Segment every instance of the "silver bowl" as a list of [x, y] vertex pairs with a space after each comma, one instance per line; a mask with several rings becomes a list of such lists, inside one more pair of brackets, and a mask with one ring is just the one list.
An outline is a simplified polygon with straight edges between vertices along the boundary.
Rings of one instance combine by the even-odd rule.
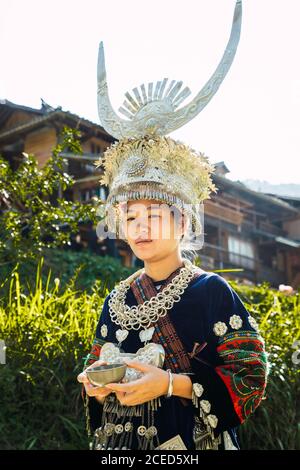
[[126, 372], [127, 366], [125, 363], [120, 363], [116, 364], [108, 364], [94, 367], [87, 370], [86, 371], [87, 376], [90, 382], [94, 385], [100, 387], [104, 386], [107, 384], [120, 382], [124, 377]]

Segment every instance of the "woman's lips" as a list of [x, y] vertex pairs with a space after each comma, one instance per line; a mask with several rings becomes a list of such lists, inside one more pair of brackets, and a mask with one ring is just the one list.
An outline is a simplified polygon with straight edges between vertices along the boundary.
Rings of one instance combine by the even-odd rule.
[[139, 240], [135, 242], [137, 245], [144, 245], [148, 243], [152, 242], [152, 240]]

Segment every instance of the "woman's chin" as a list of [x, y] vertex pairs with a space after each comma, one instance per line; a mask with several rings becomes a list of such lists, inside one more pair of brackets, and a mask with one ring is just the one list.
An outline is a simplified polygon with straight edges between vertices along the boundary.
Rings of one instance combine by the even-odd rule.
[[134, 252], [135, 256], [142, 260], [147, 260], [152, 258], [155, 254], [155, 250], [153, 248], [155, 247], [147, 247], [145, 244], [142, 249], [142, 247], [135, 247]]

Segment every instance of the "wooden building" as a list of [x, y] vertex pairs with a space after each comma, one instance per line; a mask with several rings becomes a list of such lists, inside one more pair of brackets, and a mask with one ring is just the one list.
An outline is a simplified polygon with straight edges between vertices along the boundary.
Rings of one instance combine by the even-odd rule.
[[[300, 287], [300, 204], [297, 198], [281, 197], [254, 191], [248, 188], [241, 182], [231, 180], [226, 176], [229, 170], [222, 161], [216, 164], [216, 171], [213, 178], [219, 191], [204, 203], [204, 213], [205, 239], [203, 248], [199, 252], [202, 268], [208, 270], [233, 270], [222, 275], [228, 278], [237, 278], [249, 283], [268, 281], [277, 288], [279, 284], [289, 284], [295, 288]], [[93, 163], [114, 140], [101, 126], [60, 108], [53, 108], [43, 101], [40, 110], [14, 104], [6, 100], [0, 100], [0, 154], [10, 162], [12, 167], [16, 168], [22, 156], [22, 152], [34, 153], [41, 167], [49, 158], [53, 147], [57, 144], [60, 131], [64, 125], [79, 129], [82, 135], [81, 142], [84, 154], [80, 157], [67, 152], [64, 156], [67, 162], [66, 169], [76, 180], [71, 192], [63, 194], [67, 199], [87, 201], [95, 195], [105, 200], [108, 191], [99, 187], [100, 170], [96, 170]], [[95, 231], [95, 227], [86, 225], [81, 227], [74, 241], [74, 247], [88, 246], [99, 254], [109, 254], [120, 257], [124, 265], [140, 265], [128, 247], [122, 240], [98, 240]]]
[[278, 197], [251, 190], [242, 183], [227, 179], [224, 170], [225, 164], [221, 161], [216, 167], [214, 181], [219, 191], [204, 203], [204, 209], [205, 241], [203, 249], [199, 253], [204, 265], [211, 269], [219, 269], [242, 268], [243, 272], [228, 273], [226, 277], [231, 278], [240, 278], [246, 281], [255, 283], [268, 281], [274, 286], [281, 284], [289, 284], [295, 287], [300, 286], [300, 212], [299, 208]]

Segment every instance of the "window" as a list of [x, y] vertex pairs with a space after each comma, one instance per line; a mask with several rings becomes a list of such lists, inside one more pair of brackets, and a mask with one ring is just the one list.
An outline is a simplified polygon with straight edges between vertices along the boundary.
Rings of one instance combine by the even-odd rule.
[[250, 269], [254, 269], [255, 265], [255, 255], [253, 243], [249, 241], [241, 239], [235, 236], [229, 235], [228, 240], [229, 262], [242, 267]]
[[102, 150], [101, 145], [96, 144], [93, 142], [91, 142], [91, 153], [93, 154], [97, 154], [97, 155], [101, 154]]

